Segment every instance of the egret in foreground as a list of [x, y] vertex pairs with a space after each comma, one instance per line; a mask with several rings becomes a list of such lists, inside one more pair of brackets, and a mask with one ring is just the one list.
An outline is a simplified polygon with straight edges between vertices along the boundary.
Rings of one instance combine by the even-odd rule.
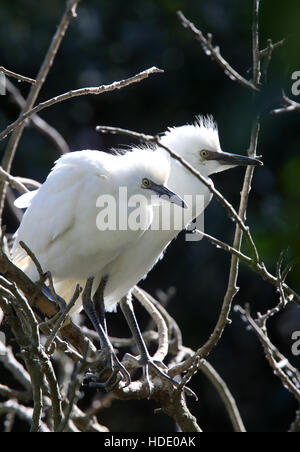
[[[183, 200], [167, 188], [166, 184], [169, 174], [169, 159], [160, 153], [141, 149], [136, 149], [124, 155], [114, 155], [101, 152], [88, 150], [70, 153], [63, 156], [58, 160], [44, 183], [39, 190], [26, 194], [19, 198], [17, 205], [21, 207], [29, 205], [17, 232], [12, 252], [14, 263], [18, 266], [34, 281], [39, 281], [39, 275], [35, 264], [20, 243], [21, 240], [37, 258], [44, 272], [50, 272], [56, 282], [69, 279], [86, 280], [98, 274], [125, 249], [136, 241], [149, 227], [153, 218], [153, 206], [157, 204], [162, 196], [173, 203], [179, 204], [180, 208], [185, 207]], [[108, 339], [105, 325], [98, 316], [97, 298], [84, 297], [84, 308], [100, 337], [101, 347], [108, 355], [110, 365], [116, 372], [120, 371], [124, 378], [130, 381], [128, 373], [118, 360]], [[100, 231], [97, 219], [98, 209], [96, 204], [113, 200], [114, 213], [120, 222], [124, 223], [122, 229], [115, 224], [113, 228]], [[134, 222], [133, 227], [128, 226], [127, 221], [134, 213], [143, 220]], [[98, 291], [101, 297], [103, 284], [99, 284]], [[122, 196], [122, 189], [126, 191], [126, 197]]]
[[[135, 336], [140, 353], [140, 363], [144, 366], [147, 383], [149, 387], [148, 367], [155, 368], [137, 326], [131, 302], [130, 291], [151, 269], [162, 256], [169, 243], [180, 232], [174, 226], [173, 218], [178, 214], [178, 206], [170, 210], [170, 229], [159, 227], [157, 231], [150, 228], [153, 223], [160, 224], [161, 208], [155, 205], [153, 209], [154, 215], [150, 227], [128, 247], [124, 248], [122, 252], [94, 275], [93, 293], [97, 293], [97, 288], [101, 287], [100, 297], [102, 306], [108, 311], [114, 311], [117, 304], [121, 299], [121, 306], [132, 332]], [[174, 151], [188, 162], [203, 176], [208, 178], [213, 174], [241, 165], [262, 165], [259, 160], [223, 152], [220, 145], [217, 127], [212, 118], [205, 118], [199, 117], [194, 124], [168, 129], [161, 138], [161, 143]], [[192, 200], [181, 227], [186, 228], [192, 220], [201, 214], [211, 200], [212, 194], [208, 187], [187, 169], [177, 161], [171, 158], [171, 168], [167, 186], [183, 198], [189, 195]], [[83, 273], [81, 278], [73, 277], [54, 281], [57, 293], [65, 299], [69, 299], [73, 293], [77, 282], [83, 284], [86, 277]], [[168, 155], [167, 151], [157, 145], [155, 151], [161, 155]], [[200, 205], [196, 203], [196, 195], [201, 195], [203, 200]], [[148, 152], [152, 154], [153, 148], [149, 147]]]

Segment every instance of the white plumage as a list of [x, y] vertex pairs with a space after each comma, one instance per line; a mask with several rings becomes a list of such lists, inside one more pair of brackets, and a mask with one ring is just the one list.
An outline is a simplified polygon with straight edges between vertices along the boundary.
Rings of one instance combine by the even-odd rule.
[[[99, 173], [96, 166], [92, 165], [93, 176], [83, 184], [78, 178], [81, 170], [75, 171], [71, 180], [66, 181], [63, 175], [63, 170], [68, 161], [72, 162], [72, 155], [61, 158], [46, 182], [34, 197], [31, 205], [25, 215], [17, 235], [16, 242], [23, 240], [37, 255], [45, 269], [54, 272], [56, 291], [67, 301], [74, 292], [76, 283], [84, 284], [87, 277], [95, 275], [94, 292], [103, 276], [108, 276], [104, 297], [106, 310], [114, 310], [118, 301], [128, 293], [132, 287], [145, 277], [158, 260], [172, 239], [179, 233], [172, 227], [168, 230], [147, 230], [131, 241], [131, 245], [126, 247], [116, 255], [103, 247], [101, 240], [97, 250], [102, 252], [95, 255], [99, 232], [94, 230], [94, 212], [91, 208], [87, 209], [84, 202], [89, 192], [95, 193], [106, 183], [99, 176], [103, 169]], [[162, 143], [180, 155], [204, 176], [208, 178], [211, 174], [240, 165], [257, 165], [261, 163], [257, 160], [225, 153], [221, 151], [217, 127], [212, 119], [199, 117], [195, 124], [169, 129], [161, 138]], [[211, 201], [212, 195], [208, 188], [176, 160], [172, 159], [168, 186], [182, 197], [192, 195], [194, 201], [196, 195], [203, 195], [203, 203], [200, 208], [194, 202], [189, 207], [189, 215], [185, 222], [186, 227]], [[165, 162], [169, 155], [163, 148], [158, 148], [155, 152], [145, 149], [143, 155], [157, 156], [158, 161]], [[24, 252], [15, 247], [14, 260], [31, 276], [28, 267], [23, 267]], [[155, 205], [153, 221], [161, 214], [160, 207]], [[171, 226], [175, 210], [181, 207], [171, 205]], [[51, 194], [50, 210], [47, 216], [47, 196]], [[58, 226], [55, 219], [59, 215], [61, 221]], [[135, 156], [133, 151], [129, 157], [134, 160]], [[50, 253], [48, 246], [53, 243]], [[90, 164], [88, 158], [86, 164]]]
[[[34, 281], [38, 280], [38, 274], [35, 265], [18, 242], [23, 241], [37, 257], [44, 271], [50, 271], [55, 281], [70, 279], [83, 280], [95, 275], [109, 262], [116, 258], [123, 249], [139, 237], [150, 224], [153, 217], [153, 204], [159, 202], [152, 197], [157, 191], [150, 189], [145, 190], [142, 186], [142, 182], [145, 177], [160, 187], [166, 183], [169, 173], [169, 160], [163, 154], [137, 148], [124, 155], [114, 155], [101, 152], [88, 150], [70, 153], [60, 158], [39, 190], [21, 196], [16, 204], [21, 207], [29, 206], [24, 215], [16, 236], [12, 252], [14, 262]], [[96, 204], [99, 195], [111, 195], [116, 201], [117, 210], [119, 207], [119, 187], [125, 187], [128, 193], [128, 197], [139, 194], [147, 198], [147, 203], [143, 208], [147, 221], [143, 229], [135, 230], [113, 230], [99, 231], [96, 224], [96, 218], [99, 211]]]

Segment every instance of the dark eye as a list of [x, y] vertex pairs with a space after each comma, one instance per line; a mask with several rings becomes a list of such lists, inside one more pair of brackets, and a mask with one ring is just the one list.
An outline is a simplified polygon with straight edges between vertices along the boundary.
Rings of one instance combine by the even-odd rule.
[[210, 153], [206, 150], [204, 149], [199, 152], [199, 153], [202, 158], [207, 158], [209, 154]]
[[142, 186], [145, 188], [149, 188], [151, 185], [151, 181], [149, 179], [145, 178], [142, 180]]

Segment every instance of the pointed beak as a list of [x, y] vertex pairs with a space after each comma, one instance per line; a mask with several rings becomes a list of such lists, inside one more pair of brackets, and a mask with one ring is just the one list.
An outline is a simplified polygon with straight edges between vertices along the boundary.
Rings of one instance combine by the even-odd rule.
[[221, 165], [240, 166], [263, 166], [263, 162], [257, 159], [246, 156], [234, 154], [223, 152], [216, 152], [214, 155], [214, 160], [217, 160]]
[[167, 188], [167, 187], [158, 184], [152, 183], [151, 188], [159, 197], [162, 197], [168, 201], [168, 202], [173, 203], [183, 208], [187, 208], [187, 205], [181, 197]]

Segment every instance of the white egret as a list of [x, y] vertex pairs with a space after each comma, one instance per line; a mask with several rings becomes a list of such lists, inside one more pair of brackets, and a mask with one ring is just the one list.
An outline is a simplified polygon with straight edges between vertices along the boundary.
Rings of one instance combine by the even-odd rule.
[[[44, 183], [38, 191], [25, 195], [18, 200], [17, 205], [22, 206], [30, 204], [16, 233], [12, 254], [14, 263], [19, 267], [34, 281], [40, 280], [36, 266], [19, 242], [24, 242], [38, 260], [44, 272], [50, 272], [55, 281], [73, 279], [78, 280], [91, 278], [100, 272], [128, 246], [139, 238], [149, 226], [153, 218], [153, 206], [159, 204], [158, 197], [165, 196], [171, 202], [184, 207], [184, 201], [165, 186], [169, 175], [169, 159], [162, 154], [138, 148], [129, 153], [116, 155], [88, 150], [70, 153], [63, 156], [58, 160]], [[86, 297], [84, 307], [86, 312], [99, 334], [102, 348], [107, 350], [111, 364], [126, 378], [128, 374], [124, 367], [118, 361], [108, 340], [104, 326], [98, 321], [97, 308], [91, 298]], [[121, 228], [116, 224], [114, 228], [100, 231], [97, 221], [99, 195], [106, 198], [110, 196], [114, 202], [112, 206], [119, 221], [125, 221], [125, 227]], [[131, 229], [127, 223], [129, 215], [139, 203], [138, 213], [144, 220]], [[121, 197], [121, 189], [126, 189], [126, 197]], [[135, 196], [135, 202], [131, 201]]]
[[[121, 307], [136, 339], [141, 356], [141, 364], [146, 365], [146, 376], [149, 364], [153, 369], [153, 363], [137, 327], [135, 319], [132, 315], [133, 311], [131, 301], [130, 291], [140, 280], [144, 278], [162, 256], [169, 244], [179, 231], [172, 226], [175, 213], [179, 214], [176, 206], [172, 206], [170, 222], [171, 227], [167, 230], [161, 228], [157, 230], [149, 228], [132, 246], [128, 248], [98, 274], [95, 280], [96, 286], [105, 275], [106, 281], [104, 293], [104, 304], [106, 310], [114, 310], [117, 304], [121, 299]], [[217, 126], [212, 117], [197, 117], [197, 121], [193, 124], [168, 129], [161, 138], [162, 144], [171, 149], [182, 157], [202, 175], [207, 178], [214, 174], [240, 165], [245, 166], [250, 165], [259, 166], [263, 163], [256, 159], [224, 152], [221, 149]], [[175, 159], [171, 159], [171, 169], [168, 181], [168, 186], [184, 199], [188, 194], [193, 203], [189, 206], [183, 227], [187, 227], [191, 221], [202, 213], [212, 199], [212, 194], [208, 187]], [[152, 223], [160, 223], [157, 217], [161, 216], [161, 208], [157, 206], [154, 209], [154, 218]], [[57, 290], [66, 296], [68, 290], [68, 282], [64, 282]], [[202, 195], [204, 201], [200, 204], [196, 203], [196, 196]], [[73, 292], [74, 288], [74, 282], [69, 287]]]
[[[99, 270], [95, 277], [93, 292], [101, 286], [101, 294], [103, 307], [108, 311], [114, 310], [121, 299], [121, 306], [133, 334], [135, 335], [141, 356], [141, 364], [145, 365], [147, 381], [149, 365], [157, 371], [157, 367], [153, 363], [137, 327], [135, 319], [132, 314], [131, 300], [127, 296], [130, 291], [141, 279], [145, 277], [154, 265], [160, 259], [171, 240], [180, 232], [173, 227], [172, 219], [176, 212], [175, 207], [171, 211], [170, 228], [166, 230], [154, 230], [150, 228], [114, 259], [109, 262], [106, 266]], [[212, 118], [205, 118], [199, 117], [194, 124], [169, 129], [161, 138], [162, 144], [170, 148], [181, 156], [205, 177], [209, 178], [212, 174], [232, 168], [239, 165], [262, 165], [259, 160], [223, 152], [220, 145], [217, 127]], [[189, 217], [185, 218], [184, 228], [205, 209], [212, 197], [211, 191], [197, 178], [176, 160], [171, 159], [171, 169], [168, 182], [168, 186], [183, 198], [187, 195], [191, 195], [192, 203], [189, 210]], [[74, 277], [54, 282], [58, 294], [68, 300], [74, 291], [77, 282], [84, 284], [85, 275], [78, 279]], [[153, 224], [162, 211], [157, 206], [153, 208], [154, 212]], [[196, 195], [203, 195], [203, 203], [199, 205], [195, 204]], [[166, 150], [157, 146], [156, 152], [168, 154]]]

